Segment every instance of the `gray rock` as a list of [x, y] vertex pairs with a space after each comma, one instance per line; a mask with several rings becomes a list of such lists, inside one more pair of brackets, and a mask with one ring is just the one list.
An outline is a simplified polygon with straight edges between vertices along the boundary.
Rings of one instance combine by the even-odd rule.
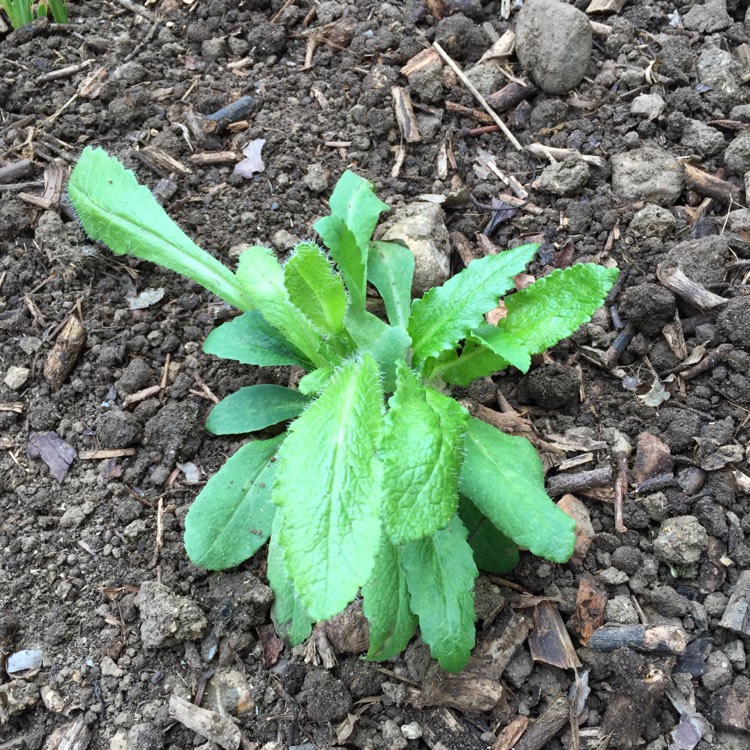
[[653, 590], [651, 602], [653, 607], [662, 615], [669, 617], [682, 617], [687, 613], [689, 605], [688, 599], [678, 593], [671, 586], [662, 586]]
[[480, 64], [473, 67], [467, 71], [466, 76], [483, 96], [487, 96], [499, 90], [506, 82], [505, 78], [497, 67]]
[[676, 220], [673, 214], [667, 209], [650, 203], [647, 204], [635, 214], [630, 224], [630, 229], [646, 236], [663, 236], [673, 231], [676, 225]]
[[316, 194], [322, 193], [328, 191], [328, 176], [326, 171], [322, 164], [318, 163], [308, 165], [307, 172], [302, 179], [303, 184], [312, 192]]
[[523, 67], [530, 72], [539, 87], [547, 93], [564, 94], [579, 84], [584, 76], [590, 60], [592, 44], [592, 33], [589, 21], [585, 14], [569, 4], [555, 0], [527, 0], [518, 15], [516, 26], [516, 52]]
[[684, 176], [682, 167], [675, 158], [665, 151], [653, 146], [646, 146], [639, 149], [614, 155], [611, 160], [612, 168], [612, 184], [615, 194], [627, 200], [643, 200], [660, 205], [670, 205], [676, 202], [684, 188]]
[[708, 534], [696, 517], [687, 515], [670, 518], [662, 523], [657, 537], [654, 541], [654, 553], [659, 560], [668, 564], [676, 566], [690, 566], [697, 562], [708, 545]]
[[381, 726], [382, 739], [386, 747], [393, 750], [405, 750], [408, 746], [408, 741], [401, 733], [400, 728], [396, 722], [392, 719], [386, 719]]
[[738, 105], [732, 108], [730, 112], [730, 119], [735, 120], [739, 120], [746, 123], [750, 123], [750, 104], [741, 104], [743, 105]]
[[735, 94], [739, 91], [741, 71], [738, 63], [731, 54], [717, 47], [708, 47], [703, 50], [698, 57], [697, 66], [698, 77], [701, 83], [727, 94]]
[[683, 242], [669, 251], [662, 264], [662, 271], [668, 271], [678, 267], [691, 279], [700, 284], [708, 286], [719, 284], [724, 280], [726, 265], [731, 254], [727, 238], [719, 236], [711, 236], [700, 239]]
[[504, 672], [504, 678], [508, 680], [512, 686], [519, 688], [524, 685], [529, 676], [534, 671], [534, 663], [530, 653], [524, 648], [520, 648], [510, 661]]
[[692, 150], [702, 158], [714, 155], [721, 151], [725, 145], [725, 141], [722, 133], [698, 120], [689, 119], [684, 127], [681, 140], [681, 145]]
[[450, 258], [451, 252], [449, 236], [444, 221], [442, 209], [437, 204], [423, 203], [416, 203], [399, 209], [384, 223], [380, 239], [388, 241], [398, 240], [406, 243], [415, 258], [415, 271], [412, 292], [414, 296], [420, 296], [430, 288], [441, 285], [448, 279], [450, 272]]
[[207, 621], [197, 604], [188, 598], [175, 595], [165, 586], [155, 581], [146, 581], [141, 584], [139, 592], [135, 599], [135, 603], [139, 607], [141, 616], [141, 638], [144, 648], [155, 648], [181, 641], [195, 640], [203, 636], [207, 626]]
[[97, 437], [102, 446], [106, 448], [126, 448], [139, 441], [142, 433], [141, 425], [133, 414], [116, 410], [111, 410], [103, 414], [97, 419], [96, 428]]
[[128, 750], [160, 750], [164, 745], [164, 734], [150, 724], [141, 723], [133, 725], [128, 732], [127, 743]]
[[724, 160], [727, 167], [730, 172], [737, 175], [743, 175], [750, 170], [750, 133], [742, 133], [733, 139], [726, 149], [724, 156]]
[[637, 116], [642, 116], [653, 119], [659, 116], [663, 111], [666, 105], [664, 99], [658, 94], [643, 94], [636, 97], [631, 104], [630, 113]]
[[149, 75], [147, 69], [139, 62], [134, 60], [126, 62], [114, 69], [110, 77], [111, 81], [116, 81], [120, 83], [125, 87], [134, 85], [145, 81]]
[[649, 336], [655, 336], [659, 334], [665, 325], [673, 321], [676, 308], [676, 301], [674, 295], [662, 285], [653, 283], [644, 283], [627, 289], [621, 306], [622, 311], [638, 330]]
[[255, 704], [250, 686], [240, 670], [220, 667], [212, 676], [204, 696], [203, 707], [222, 715], [230, 714], [239, 717], [248, 715], [255, 710]]
[[733, 671], [733, 667], [727, 656], [721, 651], [712, 651], [707, 660], [707, 666], [708, 670], [701, 678], [701, 682], [706, 689], [713, 691], [725, 686], [731, 682]]
[[728, 28], [733, 24], [733, 20], [727, 11], [726, 0], [708, 0], [704, 5], [693, 6], [683, 17], [683, 24], [686, 29], [703, 33], [711, 33], [723, 30]]
[[614, 567], [610, 567], [601, 571], [597, 574], [599, 579], [604, 585], [613, 586], [627, 583], [629, 577], [627, 573]]
[[625, 595], [619, 595], [609, 600], [606, 605], [605, 611], [606, 621], [624, 624], [637, 624], [640, 622], [638, 614], [629, 596]]
[[733, 343], [750, 350], [750, 297], [745, 296], [732, 298], [722, 309], [718, 315], [717, 322], [722, 333]]
[[131, 361], [115, 384], [119, 392], [126, 395], [134, 393], [146, 387], [150, 384], [153, 373], [152, 368], [142, 359], [138, 358]]
[[437, 103], [443, 100], [444, 94], [443, 71], [441, 63], [435, 63], [421, 68], [413, 73], [409, 77], [409, 84], [412, 92], [416, 94], [421, 101], [427, 103]]
[[545, 167], [542, 173], [534, 182], [532, 186], [537, 191], [551, 193], [557, 196], [569, 196], [574, 194], [584, 187], [590, 176], [590, 170], [587, 163], [576, 158], [570, 158], [563, 161]]
[[226, 56], [227, 52], [227, 40], [223, 37], [218, 37], [204, 41], [201, 45], [201, 53], [203, 58], [210, 60], [215, 60]]

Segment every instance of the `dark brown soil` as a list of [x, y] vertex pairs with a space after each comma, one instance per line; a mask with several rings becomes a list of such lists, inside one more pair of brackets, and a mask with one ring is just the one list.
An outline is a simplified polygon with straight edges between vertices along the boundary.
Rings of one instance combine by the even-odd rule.
[[[340, 172], [351, 167], [375, 183], [380, 197], [396, 207], [467, 186], [474, 200], [444, 211], [444, 223], [482, 254], [476, 234], [487, 230], [498, 249], [523, 241], [543, 242], [533, 274], [583, 259], [618, 264], [623, 283], [591, 324], [544, 356], [527, 378], [511, 372], [458, 394], [499, 410], [496, 392], [529, 417], [540, 438], [599, 441], [579, 465], [550, 469], [549, 478], [612, 466], [609, 486], [574, 491], [589, 511], [595, 538], [580, 563], [559, 566], [524, 555], [508, 581], [530, 594], [551, 597], [570, 626], [582, 577], [607, 596], [606, 623], [666, 623], [686, 630], [688, 655], [638, 656], [631, 648], [603, 654], [572, 639], [592, 690], [579, 714], [581, 747], [630, 746], [641, 738], [650, 750], [669, 747], [681, 713], [665, 695], [684, 696], [706, 720], [703, 739], [673, 747], [747, 748], [750, 626], [724, 627], [729, 599], [750, 562], [747, 447], [750, 436], [750, 305], [747, 287], [749, 215], [693, 185], [649, 220], [643, 201], [613, 193], [610, 158], [648, 144], [692, 161], [744, 200], [742, 140], [749, 126], [745, 3], [728, 0], [729, 23], [689, 30], [677, 24], [698, 1], [631, 0], [618, 12], [596, 16], [612, 33], [596, 36], [585, 80], [569, 95], [539, 94], [502, 114], [520, 143], [569, 148], [604, 160], [562, 197], [531, 187], [547, 163], [512, 147], [500, 133], [469, 134], [486, 123], [446, 108], [445, 101], [479, 106], [448, 68], [407, 80], [399, 69], [436, 39], [465, 70], [510, 26], [496, 0], [409, 0], [405, 3], [155, 0], [143, 16], [117, 2], [72, 3], [70, 24], [0, 37], [0, 168], [30, 158], [31, 167], [0, 185], [0, 659], [28, 648], [44, 655], [31, 673], [0, 672], [0, 748], [57, 748], [52, 732], [82, 715], [92, 749], [215, 747], [168, 716], [170, 694], [192, 698], [205, 687], [204, 706], [227, 700], [249, 747], [443, 748], [487, 748], [515, 716], [538, 717], [576, 682], [574, 672], [534, 661], [525, 642], [502, 673], [503, 695], [491, 712], [421, 702], [414, 691], [441, 683], [420, 640], [392, 664], [370, 665], [342, 644], [340, 622], [310, 648], [284, 649], [274, 661], [269, 592], [261, 557], [230, 573], [206, 573], [189, 564], [182, 546], [183, 519], [196, 492], [242, 442], [212, 437], [201, 428], [212, 401], [252, 382], [287, 382], [293, 373], [236, 366], [201, 353], [202, 341], [232, 311], [201, 288], [147, 263], [118, 258], [88, 242], [62, 201], [35, 202], [58, 163], [68, 173], [85, 144], [99, 145], [116, 155], [158, 194], [168, 212], [197, 243], [231, 266], [243, 243], [272, 245], [282, 254], [311, 231]], [[481, 640], [508, 624], [518, 589], [481, 577], [476, 592]], [[86, 330], [86, 343], [60, 388], [51, 386], [43, 370], [62, 325], [73, 314]], [[199, 142], [190, 126], [192, 113], [208, 115], [247, 94], [257, 100], [244, 128], [208, 134]], [[487, 209], [507, 188], [493, 175], [474, 170], [480, 147], [496, 156], [498, 169], [518, 179], [539, 211]], [[666, 288], [656, 266], [679, 263], [690, 278], [729, 301], [702, 310]], [[233, 174], [234, 161], [210, 166], [193, 156], [241, 149], [262, 137], [265, 171], [248, 180]], [[394, 168], [400, 138], [391, 87], [410, 90], [422, 133], [422, 142], [408, 143], [400, 170]], [[618, 430], [633, 446], [623, 531], [617, 532], [612, 506]], [[736, 91], [698, 76], [713, 51], [734, 54]], [[153, 633], [143, 582], [164, 584], [149, 594], [181, 622], [173, 638]], [[56, 478], [37, 449], [57, 436], [78, 455]], [[638, 94], [659, 94], [665, 109], [648, 118], [630, 112]], [[567, 720], [539, 748], [576, 747]], [[660, 439], [668, 468], [654, 472], [646, 433]], [[185, 169], [149, 167], [148, 147], [161, 149]], [[147, 290], [160, 290], [157, 302], [132, 310], [128, 300]], [[706, 347], [702, 372], [682, 363], [699, 344]], [[659, 404], [648, 396], [657, 374], [671, 398]], [[81, 84], [98, 70], [103, 83], [95, 97]], [[444, 143], [451, 158], [442, 179], [435, 164]], [[332, 642], [338, 663], [325, 662], [321, 639]], [[150, 396], [129, 404], [127, 396], [162, 383]], [[632, 710], [633, 737], [615, 722]], [[49, 73], [86, 62], [87, 66], [56, 79]], [[618, 357], [609, 349], [620, 335], [626, 342]], [[527, 75], [511, 55], [507, 72]], [[648, 676], [659, 673], [665, 684], [648, 687]], [[464, 263], [456, 248], [453, 271]]]

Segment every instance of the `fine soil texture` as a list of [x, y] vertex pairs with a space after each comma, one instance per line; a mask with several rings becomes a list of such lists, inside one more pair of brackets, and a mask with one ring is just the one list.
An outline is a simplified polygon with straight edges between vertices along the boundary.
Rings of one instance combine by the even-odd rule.
[[[0, 749], [99, 750], [348, 748], [433, 750], [621, 748], [729, 750], [750, 747], [750, 512], [750, 291], [750, 209], [750, 20], [744, 0], [408, 0], [393, 3], [364, 0], [174, 0], [71, 2], [67, 26], [41, 19], [22, 30], [0, 29]], [[349, 167], [372, 181], [390, 206], [385, 236], [407, 240], [417, 257], [416, 295], [482, 256], [525, 242], [541, 242], [532, 276], [585, 260], [619, 267], [621, 278], [602, 309], [576, 335], [537, 358], [527, 376], [512, 370], [454, 393], [476, 416], [532, 440], [544, 459], [549, 495], [578, 521], [576, 554], [566, 566], [528, 556], [504, 578], [482, 575], [476, 584], [477, 646], [468, 668], [458, 677], [441, 672], [417, 638], [400, 658], [380, 664], [366, 662], [367, 627], [357, 602], [294, 650], [276, 636], [263, 554], [235, 570], [209, 574], [188, 562], [181, 539], [190, 501], [243, 441], [210, 436], [202, 425], [214, 401], [248, 384], [297, 382], [291, 368], [246, 368], [201, 353], [206, 335], [235, 312], [196, 285], [149, 263], [110, 253], [84, 236], [65, 198], [66, 179], [84, 145], [101, 146], [131, 168], [193, 240], [231, 267], [247, 244], [271, 245], [283, 260], [296, 241], [308, 239], [338, 177]], [[466, 81], [489, 102], [489, 115]]]

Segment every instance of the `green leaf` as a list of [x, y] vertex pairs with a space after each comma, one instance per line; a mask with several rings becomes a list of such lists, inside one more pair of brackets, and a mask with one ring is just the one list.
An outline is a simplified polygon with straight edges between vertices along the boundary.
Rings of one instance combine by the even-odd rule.
[[343, 330], [344, 316], [348, 301], [341, 276], [335, 273], [327, 258], [315, 243], [303, 243], [296, 246], [293, 255], [284, 266], [284, 284], [291, 301], [313, 324], [323, 334], [335, 334]]
[[262, 384], [242, 388], [226, 397], [215, 406], [209, 414], [205, 425], [207, 430], [215, 435], [238, 434], [256, 431], [298, 416], [309, 402], [308, 398], [297, 391], [282, 386], [267, 384]]
[[431, 360], [432, 365], [427, 364], [425, 368], [430, 379], [438, 379], [449, 384], [467, 386], [477, 379], [491, 375], [508, 367], [509, 363], [469, 334], [460, 355], [453, 351], [446, 351], [435, 360]]
[[264, 366], [287, 365], [298, 365], [308, 370], [312, 367], [310, 361], [285, 340], [281, 333], [268, 324], [259, 311], [252, 310], [219, 326], [208, 335], [203, 347], [205, 353], [246, 364]]
[[459, 502], [459, 515], [468, 532], [468, 541], [473, 550], [475, 563], [479, 569], [497, 575], [502, 575], [512, 570], [519, 564], [519, 553], [517, 545], [496, 528], [466, 497], [461, 496]]
[[[495, 329], [490, 326], [483, 327], [481, 337], [494, 351], [525, 372], [530, 364], [529, 355], [539, 353], [572, 334], [581, 325], [590, 320], [593, 314], [603, 303], [605, 298], [617, 279], [619, 271], [594, 264], [578, 264], [565, 269], [558, 269], [526, 288], [506, 297], [507, 316], [500, 321]], [[517, 364], [519, 350], [525, 354], [526, 367], [522, 367]]]
[[419, 364], [431, 357], [436, 357], [443, 351], [454, 348], [472, 330], [484, 322], [483, 315], [497, 305], [499, 297], [513, 286], [513, 277], [522, 271], [535, 255], [538, 245], [525, 245], [494, 255], [475, 260], [460, 273], [454, 276], [441, 286], [429, 290], [422, 299], [414, 301], [408, 330], [412, 337], [415, 363]]
[[312, 228], [319, 234], [330, 251], [331, 257], [335, 260], [346, 283], [353, 305], [360, 309], [364, 309], [365, 305], [369, 242], [381, 212], [389, 210], [388, 206], [376, 197], [373, 185], [363, 178], [347, 170], [338, 181], [329, 202], [332, 216], [321, 218]]
[[432, 655], [437, 658], [442, 668], [456, 674], [466, 665], [475, 641], [473, 590], [474, 581], [478, 574], [471, 548], [466, 540], [467, 532], [458, 517], [454, 517], [449, 526], [437, 532], [431, 537], [414, 542], [402, 548], [401, 557], [411, 598], [411, 608], [417, 614], [423, 640], [429, 644]]
[[384, 526], [392, 541], [397, 544], [415, 541], [432, 534], [447, 525], [456, 513], [458, 498], [457, 484], [462, 452], [462, 439], [469, 413], [454, 400], [425, 387], [403, 361], [398, 361], [396, 369], [397, 374], [396, 389], [390, 400], [379, 455], [383, 464]]
[[329, 383], [334, 371], [332, 367], [327, 367], [314, 370], [301, 378], [298, 384], [298, 389], [301, 394], [308, 396], [313, 396], [318, 394]]
[[225, 266], [195, 244], [169, 217], [145, 186], [139, 185], [134, 174], [100, 148], [85, 147], [71, 175], [68, 185], [68, 196], [86, 233], [95, 241], [104, 242], [115, 254], [129, 254], [161, 265], [193, 280], [240, 310], [247, 310], [253, 308], [252, 301], [235, 275]]
[[390, 326], [369, 312], [351, 306], [347, 309], [345, 324], [348, 332], [360, 351], [372, 354], [379, 366], [384, 379], [384, 388], [386, 392], [391, 392], [395, 389], [396, 375], [396, 362], [401, 359], [406, 359], [411, 342], [410, 338], [406, 330], [400, 326]]
[[248, 294], [269, 325], [276, 329], [296, 348], [318, 367], [327, 365], [324, 343], [320, 333], [316, 330], [310, 321], [292, 302], [285, 287], [283, 269], [270, 249], [258, 246], [252, 246], [244, 251], [240, 257], [237, 274]]
[[281, 437], [268, 440], [248, 442], [235, 453], [206, 484], [191, 506], [186, 516], [184, 542], [188, 556], [195, 565], [210, 570], [220, 570], [234, 567], [253, 555], [268, 539], [276, 510], [270, 499], [276, 464], [272, 460], [281, 442]]
[[573, 551], [575, 522], [552, 502], [545, 492], [543, 467], [535, 449], [525, 438], [507, 435], [477, 419], [470, 417], [458, 489], [500, 530], [522, 548], [530, 550], [533, 554], [560, 563], [567, 562]]
[[313, 620], [304, 608], [291, 580], [286, 571], [283, 559], [283, 552], [278, 543], [279, 529], [279, 514], [274, 520], [272, 536], [269, 546], [267, 561], [267, 577], [275, 596], [272, 608], [272, 617], [281, 636], [287, 638], [293, 646], [299, 645], [311, 635]]
[[279, 542], [284, 550], [286, 568], [306, 609], [315, 620], [324, 620], [343, 610], [370, 576], [379, 545], [381, 492], [378, 466], [374, 458], [383, 417], [382, 393], [377, 364], [369, 354], [360, 360], [346, 362], [337, 372], [321, 394], [291, 426], [280, 453], [273, 499], [280, 507], [282, 517]]
[[370, 244], [367, 273], [367, 278], [377, 289], [384, 301], [389, 321], [392, 325], [407, 328], [410, 316], [411, 290], [415, 264], [414, 256], [408, 248], [394, 242], [377, 241]]
[[369, 660], [382, 661], [395, 657], [405, 649], [416, 630], [417, 620], [410, 608], [410, 598], [403, 569], [400, 560], [399, 549], [383, 537], [373, 572], [366, 584], [362, 587], [363, 611], [369, 622], [370, 632], [370, 646], [367, 656]]
[[521, 341], [513, 337], [504, 337], [502, 341], [498, 341], [496, 327], [488, 324], [482, 324], [471, 332], [471, 338], [482, 344], [506, 362], [523, 372], [527, 372], [531, 364], [531, 355]]

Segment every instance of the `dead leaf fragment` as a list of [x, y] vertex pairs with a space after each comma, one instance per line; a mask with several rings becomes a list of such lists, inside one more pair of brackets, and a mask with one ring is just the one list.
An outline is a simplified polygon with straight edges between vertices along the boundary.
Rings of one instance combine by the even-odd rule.
[[256, 174], [264, 172], [265, 166], [261, 155], [261, 151], [266, 141], [265, 139], [255, 139], [248, 144], [242, 151], [245, 158], [236, 165], [233, 172], [246, 179], [250, 179]]
[[156, 289], [148, 288], [147, 289], [134, 296], [128, 297], [129, 309], [134, 310], [138, 310], [147, 308], [159, 302], [164, 297], [165, 291], [163, 288]]
[[642, 395], [638, 395], [637, 398], [642, 404], [653, 408], [657, 408], [671, 397], [671, 395], [665, 388], [661, 380], [656, 376], [648, 392]]
[[72, 462], [76, 457], [76, 451], [72, 446], [53, 432], [32, 432], [29, 436], [27, 447], [27, 453], [32, 458], [40, 459], [49, 467], [50, 475], [61, 484], [64, 479]]
[[46, 360], [43, 372], [45, 377], [54, 390], [58, 390], [62, 385], [72, 370], [86, 340], [86, 331], [79, 321], [75, 316], [71, 316], [66, 322]]
[[576, 634], [583, 645], [587, 645], [592, 634], [604, 624], [607, 596], [596, 589], [592, 582], [584, 576], [579, 583], [576, 604], [576, 610], [569, 622], [569, 627]]
[[557, 607], [549, 601], [542, 601], [536, 607], [534, 613], [534, 629], [530, 635], [528, 641], [531, 654], [534, 661], [541, 662], [563, 669], [577, 668], [581, 665]]

